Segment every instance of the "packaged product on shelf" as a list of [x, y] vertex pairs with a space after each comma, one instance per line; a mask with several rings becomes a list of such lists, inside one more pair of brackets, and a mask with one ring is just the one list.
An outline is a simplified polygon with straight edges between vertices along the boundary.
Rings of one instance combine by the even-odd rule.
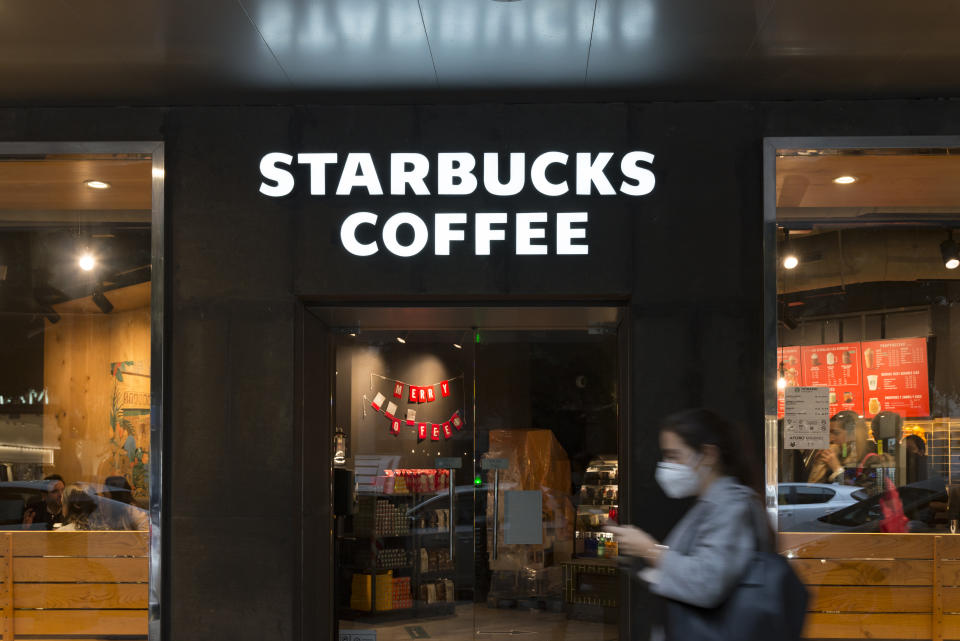
[[444, 579], [445, 588], [446, 602], [454, 602], [455, 598], [454, 591], [454, 585], [453, 581], [449, 579]]

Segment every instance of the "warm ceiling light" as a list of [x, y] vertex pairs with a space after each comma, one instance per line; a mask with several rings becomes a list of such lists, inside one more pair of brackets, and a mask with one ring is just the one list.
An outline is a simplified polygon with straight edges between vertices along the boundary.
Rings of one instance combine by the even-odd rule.
[[398, 343], [404, 344], [406, 343], [406, 339], [402, 337], [398, 336], [397, 335], [396, 339]]
[[455, 343], [453, 343], [453, 346], [457, 349], [462, 349], [462, 345]]
[[787, 382], [786, 378], [782, 377], [780, 377], [777, 381], [777, 387], [779, 390], [783, 390], [787, 387]]
[[108, 183], [103, 181], [97, 180], [87, 180], [84, 184], [90, 188], [95, 189], [107, 189], [112, 186]]
[[848, 175], [838, 176], [832, 181], [837, 184], [845, 185], [854, 183], [858, 180], [856, 177]]
[[785, 256], [782, 263], [784, 268], [789, 270], [793, 269], [797, 267], [799, 263], [798, 257], [794, 254], [790, 254]]
[[92, 270], [95, 267], [96, 261], [93, 255], [88, 252], [86, 252], [80, 256], [78, 260], [78, 264], [81, 269], [88, 272]]

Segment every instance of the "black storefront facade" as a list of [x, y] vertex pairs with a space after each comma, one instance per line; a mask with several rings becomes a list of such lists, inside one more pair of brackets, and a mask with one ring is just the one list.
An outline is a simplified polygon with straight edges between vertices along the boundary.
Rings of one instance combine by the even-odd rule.
[[[950, 99], [804, 102], [278, 106], [0, 109], [0, 139], [11, 142], [159, 141], [164, 147], [163, 450], [153, 461], [162, 471], [162, 550], [158, 615], [163, 639], [330, 639], [337, 619], [328, 596], [332, 581], [330, 441], [330, 364], [322, 359], [326, 337], [311, 309], [318, 306], [616, 306], [625, 312], [621, 333], [621, 481], [627, 519], [662, 538], [683, 510], [665, 498], [652, 479], [658, 455], [656, 423], [668, 413], [685, 407], [710, 406], [749, 427], [761, 458], [764, 416], [764, 341], [771, 328], [764, 307], [763, 138], [793, 136], [946, 136], [960, 133], [960, 106]], [[260, 160], [268, 153], [370, 153], [385, 186], [390, 153], [420, 153], [432, 160], [442, 153], [524, 152], [529, 160], [547, 151], [613, 153], [608, 176], [615, 188], [622, 179], [615, 164], [629, 151], [651, 153], [655, 187], [648, 195], [574, 195], [556, 196], [545, 196], [528, 185], [517, 196], [497, 197], [479, 189], [465, 196], [310, 195], [307, 167], [292, 168], [297, 183], [290, 195], [275, 199], [261, 194]], [[451, 255], [434, 255], [433, 235], [420, 254], [404, 259], [381, 248], [374, 256], [354, 256], [344, 249], [340, 233], [344, 218], [357, 211], [374, 212], [382, 223], [396, 212], [414, 212], [430, 226], [436, 212], [466, 212], [466, 242], [452, 244]], [[516, 255], [512, 222], [489, 256], [476, 256], [471, 240], [476, 212], [548, 212], [547, 255]], [[554, 223], [556, 212], [588, 212], [584, 255], [556, 255]], [[621, 638], [643, 638], [650, 619], [644, 595], [633, 589], [633, 608], [623, 608]]]

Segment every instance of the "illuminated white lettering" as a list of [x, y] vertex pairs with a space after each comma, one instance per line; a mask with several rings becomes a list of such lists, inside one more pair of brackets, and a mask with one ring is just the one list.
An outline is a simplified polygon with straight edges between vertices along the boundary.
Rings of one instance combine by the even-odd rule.
[[493, 229], [491, 225], [505, 225], [507, 222], [507, 213], [477, 213], [475, 217], [475, 255], [490, 255], [491, 249], [491, 242], [496, 240], [501, 241], [505, 240], [505, 231], [502, 229]]
[[476, 165], [476, 161], [472, 154], [468, 153], [456, 152], [452, 153], [439, 153], [437, 159], [437, 178], [438, 184], [437, 191], [438, 195], [468, 195], [474, 192], [477, 186], [477, 180], [472, 172]]
[[335, 164], [337, 161], [337, 154], [333, 153], [300, 153], [297, 157], [298, 164], [305, 164], [310, 166], [310, 191], [311, 195], [325, 195], [326, 191], [326, 164]]
[[264, 179], [277, 183], [273, 186], [262, 181], [259, 189], [260, 193], [270, 197], [282, 197], [291, 193], [295, 184], [293, 174], [277, 166], [279, 165], [291, 166], [293, 159], [291, 155], [277, 152], [265, 154], [262, 158], [260, 164], [260, 171]]
[[[410, 257], [416, 255], [426, 246], [429, 236], [429, 232], [426, 225], [422, 219], [410, 212], [400, 212], [388, 219], [383, 228], [383, 242], [388, 251], [400, 257]], [[401, 244], [397, 238], [397, 231], [401, 225], [408, 225], [414, 230], [414, 238], [410, 245], [405, 246]]]
[[542, 194], [548, 196], [560, 196], [567, 193], [569, 190], [566, 180], [559, 183], [552, 183], [547, 180], [546, 175], [547, 167], [553, 164], [560, 164], [565, 165], [568, 159], [568, 155], [561, 152], [545, 152], [536, 158], [532, 164], [531, 169], [531, 181], [536, 189]]
[[369, 225], [376, 225], [379, 216], [369, 212], [357, 212], [348, 216], [344, 221], [341, 227], [340, 235], [342, 244], [345, 249], [352, 254], [358, 256], [369, 256], [377, 253], [378, 249], [376, 241], [364, 244], [359, 242], [356, 237], [356, 231], [359, 226], [364, 224]]
[[426, 185], [425, 179], [429, 171], [430, 164], [426, 156], [418, 153], [393, 153], [391, 157], [391, 195], [405, 195], [407, 184], [411, 187], [415, 195], [431, 195]]
[[586, 239], [586, 227], [573, 227], [573, 223], [588, 223], [588, 212], [562, 212], [557, 214], [556, 226], [557, 238], [557, 255], [585, 255], [589, 253], [588, 244], [573, 244], [572, 240], [581, 239]]
[[464, 213], [437, 213], [435, 216], [434, 228], [435, 240], [435, 255], [450, 255], [450, 243], [453, 241], [463, 241], [465, 237], [464, 231], [460, 229], [451, 229], [451, 225], [455, 224], [460, 225], [466, 224], [468, 216]]
[[546, 230], [542, 227], [533, 227], [533, 223], [548, 223], [548, 216], [546, 212], [537, 212], [533, 213], [516, 213], [516, 255], [547, 255], [548, 247], [544, 244], [533, 244], [532, 239], [546, 239]]
[[383, 191], [370, 154], [366, 153], [349, 153], [346, 158], [336, 193], [339, 196], [349, 195], [354, 188], [365, 188], [370, 195], [382, 195]]
[[501, 183], [499, 179], [499, 153], [484, 153], [483, 158], [483, 177], [485, 190], [492, 195], [499, 196], [512, 196], [517, 194], [523, 189], [525, 182], [525, 153], [510, 153], [510, 159], [509, 178], [506, 184]]
[[639, 166], [641, 162], [651, 164], [654, 160], [654, 155], [643, 151], [633, 151], [624, 155], [621, 161], [621, 171], [626, 179], [632, 179], [636, 181], [633, 185], [625, 180], [621, 183], [620, 191], [625, 194], [633, 196], [642, 196], [652, 192], [655, 185], [655, 174], [649, 169]]
[[581, 195], [591, 195], [591, 185], [595, 185], [600, 195], [615, 195], [616, 191], [611, 184], [604, 173], [604, 168], [613, 156], [612, 152], [602, 152], [597, 155], [596, 159], [591, 163], [591, 153], [576, 153], [576, 194]]

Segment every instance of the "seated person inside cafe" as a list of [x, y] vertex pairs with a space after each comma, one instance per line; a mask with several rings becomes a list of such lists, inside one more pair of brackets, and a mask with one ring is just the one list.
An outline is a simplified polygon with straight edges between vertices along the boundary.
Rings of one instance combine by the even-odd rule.
[[45, 485], [42, 491], [40, 500], [29, 503], [24, 511], [23, 520], [23, 529], [44, 529], [51, 530], [58, 524], [62, 523], [64, 519], [63, 508], [63, 500], [65, 484], [62, 477], [57, 474], [52, 474], [44, 478]]
[[888, 456], [879, 454], [876, 441], [872, 438], [865, 422], [854, 411], [844, 410], [834, 415], [830, 420], [830, 449], [810, 451], [804, 458], [804, 471], [807, 481], [813, 483], [833, 483], [868, 486], [875, 484], [875, 469], [886, 466]]
[[149, 526], [149, 518], [146, 511], [124, 502], [97, 495], [90, 486], [73, 485], [65, 493], [66, 515], [64, 525], [58, 531], [119, 530], [147, 530]]

